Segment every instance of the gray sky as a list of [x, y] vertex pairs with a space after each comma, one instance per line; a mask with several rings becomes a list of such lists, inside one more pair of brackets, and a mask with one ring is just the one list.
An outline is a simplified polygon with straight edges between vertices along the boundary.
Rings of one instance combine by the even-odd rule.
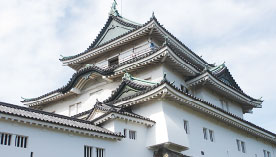
[[[276, 133], [275, 103], [276, 99], [276, 61], [276, 0], [270, 0], [173, 0], [122, 0], [122, 13], [124, 17], [143, 24], [150, 19], [153, 10], [160, 23], [196, 53], [210, 63], [220, 64], [225, 61], [236, 81], [246, 93], [256, 98], [264, 97], [263, 109], [254, 109], [254, 114], [246, 114], [245, 119]], [[61, 54], [65, 56], [77, 54], [85, 50], [94, 39], [107, 20], [112, 0], [57, 0], [53, 1], [45, 0], [0, 0], [0, 7], [0, 96], [0, 100], [11, 103], [20, 104], [21, 97], [36, 97], [60, 87], [66, 84], [74, 71], [67, 67], [62, 66], [59, 60]], [[121, 0], [118, 0], [119, 9], [121, 13]]]

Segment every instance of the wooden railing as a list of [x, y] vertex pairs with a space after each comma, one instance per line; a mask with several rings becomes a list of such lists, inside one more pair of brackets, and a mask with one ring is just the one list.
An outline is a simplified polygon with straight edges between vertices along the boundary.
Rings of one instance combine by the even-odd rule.
[[[150, 43], [147, 43], [143, 44], [128, 50], [123, 52], [120, 54], [118, 60], [119, 58], [119, 64], [123, 63], [134, 58], [136, 58], [149, 52], [153, 50], [152, 49], [150, 46]], [[108, 62], [107, 64], [102, 65], [98, 66], [104, 69], [108, 68]], [[127, 55], [124, 56], [124, 54], [129, 54]], [[123, 55], [124, 57], [122, 57]]]

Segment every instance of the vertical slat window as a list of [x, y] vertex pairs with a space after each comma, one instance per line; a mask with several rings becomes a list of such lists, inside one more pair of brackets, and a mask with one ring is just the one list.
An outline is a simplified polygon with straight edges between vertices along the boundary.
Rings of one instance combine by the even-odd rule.
[[238, 151], [240, 151], [244, 153], [246, 153], [246, 147], [245, 142], [237, 139], [236, 140]]
[[203, 133], [205, 141], [206, 140], [208, 140], [207, 129], [208, 128], [203, 128]]
[[244, 153], [246, 153], [246, 151], [245, 142], [241, 141], [241, 146], [243, 154]]
[[187, 120], [184, 120], [184, 129], [186, 134], [190, 133], [189, 132], [189, 124]]
[[238, 139], [236, 140], [238, 151], [241, 151], [240, 139], [239, 141]]
[[22, 136], [16, 135], [15, 142], [15, 146], [17, 147], [26, 148], [27, 146], [27, 139], [29, 138]]
[[126, 139], [127, 135], [127, 129], [124, 129], [124, 136]]
[[135, 140], [136, 138], [136, 131], [129, 130], [129, 138]]
[[104, 149], [100, 148], [96, 148], [96, 157], [104, 157]]
[[213, 130], [209, 130], [210, 141], [213, 142], [214, 142], [214, 131]]
[[264, 157], [268, 157], [267, 156], [266, 150], [263, 150], [264, 154]]
[[271, 157], [271, 153], [269, 151], [265, 150], [263, 150], [264, 154], [264, 157]]
[[6, 145], [10, 146], [11, 142], [12, 135], [7, 133], [0, 133], [1, 134], [0, 138], [1, 136], [0, 144], [2, 145]]
[[92, 147], [90, 146], [84, 146], [84, 157], [92, 157]]
[[268, 150], [267, 153], [267, 157], [271, 157], [271, 154]]

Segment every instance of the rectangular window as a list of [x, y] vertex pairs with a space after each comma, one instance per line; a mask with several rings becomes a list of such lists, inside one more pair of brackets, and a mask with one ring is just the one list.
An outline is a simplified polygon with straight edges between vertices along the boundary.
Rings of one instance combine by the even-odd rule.
[[1, 137], [0, 141], [1, 139], [0, 144], [2, 145], [6, 145], [10, 146], [11, 142], [12, 135], [7, 133], [0, 133], [1, 135], [0, 139]]
[[136, 138], [136, 131], [129, 130], [129, 138], [135, 140]]
[[203, 128], [203, 133], [205, 141], [206, 140], [208, 140], [207, 129], [208, 128]]
[[100, 148], [96, 148], [96, 157], [104, 157], [104, 149]]
[[244, 153], [246, 153], [245, 142], [241, 141], [241, 146], [243, 154]]
[[76, 104], [76, 113], [77, 115], [80, 111], [81, 107], [81, 103], [80, 102]]
[[210, 141], [213, 142], [214, 142], [214, 131], [213, 130], [209, 130]]
[[76, 114], [77, 109], [76, 108], [76, 104], [72, 104], [74, 105], [70, 105], [69, 108], [69, 116], [72, 116]]
[[108, 60], [108, 65], [109, 67], [112, 66], [120, 64], [119, 63], [119, 61], [118, 56], [113, 58], [112, 58]]
[[237, 145], [238, 151], [240, 151], [244, 153], [246, 153], [246, 149], [245, 142], [237, 139], [236, 141]]
[[84, 157], [92, 157], [92, 148], [94, 147], [88, 146], [84, 146]]
[[264, 154], [264, 157], [271, 157], [271, 153], [269, 151], [265, 150], [263, 150]]
[[127, 135], [127, 129], [124, 129], [124, 136], [126, 139]]
[[268, 150], [267, 153], [267, 157], [271, 157], [271, 154]]
[[77, 114], [78, 113], [79, 113], [81, 106], [81, 102], [79, 102], [75, 104], [69, 106], [69, 116], [72, 116]]
[[187, 135], [189, 132], [189, 125], [187, 120], [184, 120], [184, 129]]
[[238, 151], [241, 151], [240, 139], [239, 141], [238, 139], [236, 140]]
[[29, 138], [22, 136], [16, 135], [15, 142], [15, 146], [17, 147], [26, 148], [27, 146], [27, 139]]
[[229, 110], [228, 102], [225, 100], [221, 100], [222, 109], [226, 111], [230, 111]]

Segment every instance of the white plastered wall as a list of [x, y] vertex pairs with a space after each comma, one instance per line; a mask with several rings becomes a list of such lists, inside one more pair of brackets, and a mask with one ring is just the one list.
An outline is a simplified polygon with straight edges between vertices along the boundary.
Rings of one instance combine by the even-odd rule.
[[[42, 128], [38, 126], [21, 123], [13, 122], [8, 122], [5, 120], [0, 120], [0, 132], [4, 132], [19, 135], [27, 136], [28, 138], [27, 148], [21, 148], [15, 147], [13, 141], [11, 146], [0, 145], [0, 156], [7, 157], [30, 157], [30, 153], [33, 152], [35, 157], [61, 157], [59, 156], [73, 157], [84, 156], [84, 145], [93, 146], [95, 150], [95, 148], [105, 148], [105, 157], [130, 157], [130, 153], [132, 157], [153, 157], [153, 152], [145, 148], [145, 144], [143, 144], [146, 128], [134, 125], [128, 124], [128, 127], [132, 129], [137, 130], [137, 140], [126, 139], [122, 139], [121, 141], [110, 140], [106, 138], [97, 138], [90, 136], [86, 136], [78, 134], [70, 133], [66, 131], [57, 131], [52, 129], [48, 129]], [[96, 153], [92, 156], [96, 157]], [[117, 127], [120, 125], [116, 125]]]

